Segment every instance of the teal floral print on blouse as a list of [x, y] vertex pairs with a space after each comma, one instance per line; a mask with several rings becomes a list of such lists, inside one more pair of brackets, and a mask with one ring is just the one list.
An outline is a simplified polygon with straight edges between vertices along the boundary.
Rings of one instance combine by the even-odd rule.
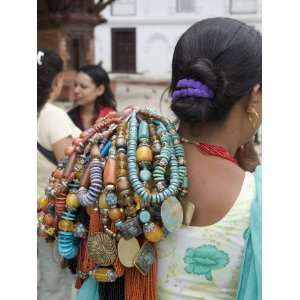
[[229, 256], [225, 252], [218, 249], [213, 245], [205, 245], [195, 248], [187, 248], [185, 253], [184, 262], [187, 264], [184, 269], [188, 273], [198, 275], [204, 275], [207, 280], [212, 281], [213, 277], [212, 276], [212, 271], [218, 269], [224, 268], [229, 262]]

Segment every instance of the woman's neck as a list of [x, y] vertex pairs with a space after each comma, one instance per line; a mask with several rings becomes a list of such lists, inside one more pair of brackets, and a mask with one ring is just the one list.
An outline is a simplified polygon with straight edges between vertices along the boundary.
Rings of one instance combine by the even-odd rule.
[[80, 110], [83, 115], [94, 116], [94, 103], [90, 103], [80, 107]]
[[184, 137], [189, 140], [208, 144], [213, 145], [220, 146], [226, 149], [230, 154], [234, 156], [239, 146], [239, 131], [234, 129], [230, 125], [230, 127], [225, 123], [221, 124], [215, 123], [200, 125], [196, 125], [192, 127], [188, 124], [181, 124], [178, 131], [180, 136]]

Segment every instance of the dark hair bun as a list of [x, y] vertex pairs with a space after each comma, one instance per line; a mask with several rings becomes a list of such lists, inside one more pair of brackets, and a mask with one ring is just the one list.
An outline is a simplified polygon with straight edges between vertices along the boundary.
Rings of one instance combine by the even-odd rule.
[[172, 63], [172, 79], [170, 88], [170, 92], [173, 93], [179, 80], [184, 79], [189, 79], [198, 80], [212, 89], [215, 95], [213, 99], [184, 96], [180, 98], [175, 98], [172, 103], [171, 108], [180, 120], [189, 123], [219, 122], [224, 120], [236, 102], [249, 93], [255, 84], [261, 84], [261, 34], [252, 27], [241, 22], [230, 18], [210, 18], [201, 21], [190, 27], [180, 38], [175, 47]]
[[203, 83], [213, 90], [215, 94], [214, 98], [194, 97], [184, 97], [178, 98], [172, 102], [171, 107], [173, 111], [181, 121], [192, 123], [196, 123], [207, 122], [215, 115], [216, 101], [224, 96], [224, 92], [226, 88], [226, 81], [224, 73], [217, 68], [210, 59], [204, 58], [199, 58], [188, 65], [184, 73], [188, 75], [184, 78], [197, 80]]

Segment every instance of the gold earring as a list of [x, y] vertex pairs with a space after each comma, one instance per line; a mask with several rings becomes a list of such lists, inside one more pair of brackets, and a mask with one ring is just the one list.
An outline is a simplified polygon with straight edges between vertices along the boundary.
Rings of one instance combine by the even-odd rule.
[[[256, 128], [256, 125], [259, 118], [259, 116], [256, 110], [252, 110], [254, 111], [248, 112], [248, 117], [249, 121], [252, 125], [253, 128]], [[251, 116], [254, 115], [254, 118]]]

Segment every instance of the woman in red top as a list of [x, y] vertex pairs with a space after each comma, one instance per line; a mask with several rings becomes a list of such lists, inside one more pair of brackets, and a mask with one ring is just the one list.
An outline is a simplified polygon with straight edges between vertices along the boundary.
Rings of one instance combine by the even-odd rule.
[[81, 68], [80, 68], [75, 80], [75, 86], [74, 93], [76, 106], [68, 112], [70, 117], [76, 126], [82, 130], [84, 130], [92, 126], [98, 117], [103, 117], [111, 111], [116, 110], [116, 102], [110, 87], [110, 80], [108, 74], [101, 66], [95, 65], [87, 65]]

